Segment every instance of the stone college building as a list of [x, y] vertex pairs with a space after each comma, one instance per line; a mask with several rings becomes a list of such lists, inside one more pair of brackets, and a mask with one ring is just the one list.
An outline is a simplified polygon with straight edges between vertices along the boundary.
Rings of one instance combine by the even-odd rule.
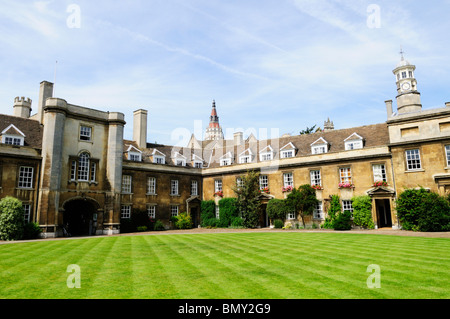
[[[202, 200], [215, 200], [217, 204], [221, 197], [234, 197], [232, 188], [249, 169], [260, 172], [262, 215], [260, 227], [269, 227], [271, 222], [265, 212], [265, 206], [271, 198], [285, 198], [290, 188], [311, 183], [316, 189], [319, 202], [314, 213], [306, 222], [320, 224], [326, 217], [331, 195], [339, 195], [344, 210], [352, 210], [352, 196], [370, 195], [373, 202], [372, 216], [376, 227], [401, 228], [396, 215], [394, 201], [403, 189], [421, 186], [444, 195], [450, 192], [450, 102], [437, 109], [423, 110], [415, 76], [415, 67], [403, 58], [393, 71], [398, 91], [395, 111], [392, 100], [386, 101], [387, 121], [379, 124], [335, 130], [333, 122], [326, 121], [323, 130], [312, 134], [294, 136], [286, 135], [275, 139], [259, 140], [252, 134], [245, 140], [242, 132], [235, 132], [233, 140], [225, 140], [214, 101], [209, 125], [205, 133], [205, 140], [199, 140], [193, 135], [187, 146], [179, 147], [147, 143], [147, 111], [141, 109], [134, 112], [133, 125], [133, 140], [124, 140], [124, 114], [91, 109], [75, 105], [53, 96], [53, 83], [41, 82], [37, 113], [32, 115], [32, 100], [22, 97], [14, 98], [13, 115], [0, 115], [0, 197], [13, 196], [22, 201], [25, 211], [25, 220], [39, 223], [45, 237], [63, 236], [63, 226], [67, 226], [73, 235], [97, 235], [120, 233], [120, 218], [129, 218], [134, 210], [146, 210], [151, 218], [162, 220], [168, 228], [171, 216], [187, 211], [192, 217], [196, 228], [200, 223], [200, 205]], [[299, 217], [289, 213], [287, 219], [296, 222]]]

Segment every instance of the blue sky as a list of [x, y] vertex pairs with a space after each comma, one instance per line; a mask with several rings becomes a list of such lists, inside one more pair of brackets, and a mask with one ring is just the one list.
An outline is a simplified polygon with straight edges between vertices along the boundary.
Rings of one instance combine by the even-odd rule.
[[193, 131], [199, 139], [208, 124], [212, 101], [216, 101], [220, 122], [228, 136], [234, 131], [264, 130], [295, 134], [315, 124], [321, 126], [329, 116], [337, 129], [384, 122], [386, 118], [385, 100], [395, 100], [396, 92], [393, 70], [400, 59], [400, 45], [404, 49], [406, 59], [417, 66], [416, 75], [424, 109], [443, 107], [450, 99], [450, 43], [448, 36], [450, 29], [450, 0], [437, 0], [430, 3], [421, 1], [331, 0], [225, 0], [77, 1], [24, 1], [0, 0], [0, 71], [0, 113], [11, 114], [14, 96], [26, 96], [33, 100], [33, 114], [37, 107], [39, 84], [43, 79], [53, 83], [57, 64], [55, 95], [73, 104], [109, 111], [124, 112], [127, 123], [125, 138], [132, 139], [132, 112], [143, 107], [149, 111], [148, 141], [169, 144], [183, 144]]

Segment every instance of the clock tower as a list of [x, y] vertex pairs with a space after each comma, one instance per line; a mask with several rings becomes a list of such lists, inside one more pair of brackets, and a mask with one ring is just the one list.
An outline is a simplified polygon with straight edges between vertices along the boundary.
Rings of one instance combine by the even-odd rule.
[[401, 60], [400, 62], [393, 71], [394, 75], [396, 76], [396, 80], [398, 95], [396, 98], [397, 100], [397, 108], [398, 114], [418, 112], [422, 110], [422, 107], [420, 94], [417, 90], [417, 81], [414, 74], [416, 67], [404, 59], [403, 52], [401, 50]]

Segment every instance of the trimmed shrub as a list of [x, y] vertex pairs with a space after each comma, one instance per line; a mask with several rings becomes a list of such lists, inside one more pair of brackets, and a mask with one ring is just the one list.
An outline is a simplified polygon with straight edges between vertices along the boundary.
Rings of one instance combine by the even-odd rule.
[[201, 225], [202, 227], [206, 227], [210, 226], [214, 223], [214, 228], [215, 226], [216, 228], [218, 219], [217, 221], [215, 214], [215, 201], [211, 200], [209, 201], [202, 201], [201, 204]]
[[165, 229], [164, 225], [161, 220], [156, 220], [155, 224], [154, 222], [154, 228], [152, 228], [156, 231], [164, 231]]
[[147, 226], [138, 226], [137, 229], [138, 232], [144, 232], [148, 230]]
[[372, 199], [367, 195], [365, 196], [360, 196], [352, 198], [352, 205], [354, 209], [353, 214], [353, 221], [355, 225], [367, 229], [374, 229], [375, 227], [372, 217]]
[[23, 239], [37, 239], [42, 231], [38, 223], [30, 222], [32, 223], [26, 223], [24, 227], [24, 232]]
[[235, 198], [224, 198], [219, 201], [219, 227], [223, 227], [225, 228], [231, 226], [232, 221], [235, 217], [239, 217], [239, 212], [237, 206], [237, 199]]
[[423, 214], [424, 208], [422, 204], [424, 200], [429, 196], [429, 192], [423, 188], [418, 189], [407, 189], [399, 195], [396, 205], [397, 215], [402, 226], [406, 230], [418, 230], [418, 221], [419, 217]]
[[231, 227], [234, 228], [243, 228], [244, 224], [244, 222], [242, 218], [240, 217], [234, 217], [231, 222]]
[[177, 216], [176, 215], [175, 227], [178, 229], [191, 229], [193, 226], [193, 224], [191, 216], [186, 213], [182, 213]]
[[0, 239], [7, 241], [11, 241], [18, 240], [22, 239], [24, 235], [24, 228], [25, 224], [24, 217], [24, 212], [21, 201], [13, 197], [8, 196], [0, 200]]
[[284, 227], [284, 223], [283, 220], [279, 219], [275, 219], [277, 220], [274, 220], [274, 228], [280, 229]]
[[450, 205], [447, 199], [441, 196], [436, 193], [427, 191], [423, 188], [418, 189], [408, 189], [401, 193], [397, 201], [396, 205], [398, 217], [403, 229], [408, 230], [426, 232], [450, 231]]
[[352, 228], [351, 221], [351, 212], [349, 211], [345, 211], [342, 213], [338, 214], [338, 215], [335, 220], [334, 219], [333, 226], [334, 230], [349, 230]]

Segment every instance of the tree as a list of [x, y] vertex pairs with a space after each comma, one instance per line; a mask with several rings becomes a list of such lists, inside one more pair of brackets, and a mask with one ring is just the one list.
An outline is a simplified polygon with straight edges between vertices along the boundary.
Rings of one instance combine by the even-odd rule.
[[247, 174], [241, 177], [242, 185], [236, 185], [233, 189], [237, 197], [237, 208], [241, 215], [243, 222], [244, 227], [251, 228], [255, 228], [258, 226], [260, 215], [260, 202], [259, 198], [260, 194], [259, 189], [259, 173], [254, 171], [248, 171]]
[[304, 221], [305, 216], [312, 215], [316, 206], [318, 202], [316, 195], [316, 191], [308, 184], [304, 184], [306, 185], [302, 185], [297, 189], [294, 188], [291, 193], [287, 196], [286, 203], [288, 207], [295, 211], [295, 212], [301, 216], [303, 227], [305, 227], [305, 219]]
[[300, 131], [300, 135], [306, 135], [314, 133], [317, 125], [315, 125], [309, 128], [308, 126], [305, 130]]
[[268, 202], [267, 207], [267, 213], [269, 218], [273, 220], [279, 219], [283, 221], [285, 220], [286, 216], [290, 211], [285, 199], [272, 199]]
[[353, 221], [355, 225], [360, 226], [367, 229], [374, 229], [374, 223], [372, 217], [372, 199], [367, 195], [363, 196], [357, 196], [352, 199], [352, 205], [354, 210], [353, 213]]
[[25, 221], [24, 220], [24, 212], [23, 207], [21, 201], [13, 197], [8, 196], [0, 200], [0, 239], [6, 241], [19, 240], [23, 238], [24, 232]]

